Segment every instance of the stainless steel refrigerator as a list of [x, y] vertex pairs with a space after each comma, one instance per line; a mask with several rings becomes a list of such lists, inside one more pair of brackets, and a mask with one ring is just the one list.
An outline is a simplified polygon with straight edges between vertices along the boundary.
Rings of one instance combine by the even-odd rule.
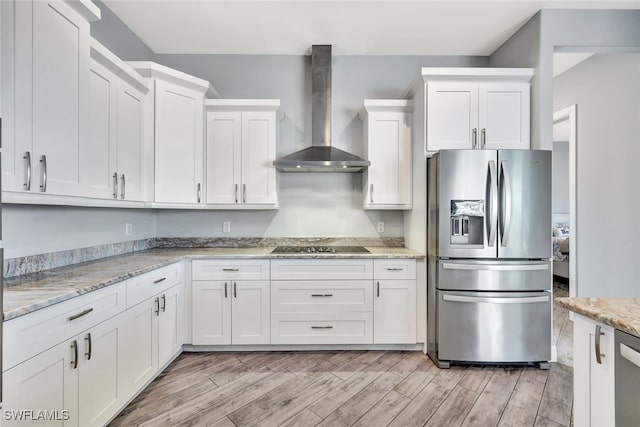
[[428, 160], [428, 354], [439, 367], [447, 368], [452, 363], [538, 363], [546, 369], [551, 356], [552, 281], [551, 276], [551, 152], [531, 150], [442, 150]]

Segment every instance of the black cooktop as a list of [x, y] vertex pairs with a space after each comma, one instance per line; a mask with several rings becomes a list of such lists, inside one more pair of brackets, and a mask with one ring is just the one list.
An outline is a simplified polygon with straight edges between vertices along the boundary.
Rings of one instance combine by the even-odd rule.
[[346, 254], [370, 253], [367, 249], [361, 246], [279, 246], [270, 253], [277, 254], [321, 254], [325, 253]]

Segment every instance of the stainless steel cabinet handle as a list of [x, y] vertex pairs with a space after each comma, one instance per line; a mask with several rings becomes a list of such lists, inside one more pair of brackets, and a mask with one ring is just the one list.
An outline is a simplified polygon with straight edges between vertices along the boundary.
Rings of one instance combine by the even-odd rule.
[[459, 302], [482, 303], [514, 304], [533, 303], [546, 302], [550, 300], [549, 295], [533, 297], [513, 297], [509, 298], [499, 297], [474, 297], [454, 295], [443, 295], [443, 301]]
[[477, 128], [473, 128], [472, 131], [472, 148], [475, 149], [477, 148]]
[[166, 280], [166, 277], [163, 277], [159, 279], [153, 281], [154, 284], [157, 284], [162, 282]]
[[333, 329], [333, 326], [311, 326], [311, 329]]
[[501, 246], [506, 247], [508, 244], [511, 215], [511, 188], [510, 177], [507, 161], [501, 161], [501, 179], [502, 184], [500, 189], [502, 197], [501, 203], [501, 207], [503, 210], [501, 217]]
[[401, 271], [404, 269], [402, 268], [396, 268], [388, 267], [387, 270], [390, 271]]
[[200, 203], [201, 201], [201, 183], [198, 183], [197, 186], [197, 203]]
[[595, 332], [595, 353], [596, 361], [598, 364], [602, 364], [602, 358], [605, 357], [605, 354], [601, 354], [601, 337], [605, 333], [601, 331], [601, 327], [600, 325], [596, 325]]
[[112, 194], [114, 199], [117, 199], [118, 195], [118, 176], [117, 172], [114, 172], [113, 177], [113, 194]]
[[311, 294], [311, 297], [331, 297], [334, 295], [332, 294]]
[[233, 288], [234, 298], [237, 298], [237, 283], [235, 282], [233, 282]]
[[488, 239], [488, 247], [494, 247], [497, 232], [498, 210], [498, 197], [497, 182], [498, 184], [497, 175], [496, 164], [493, 160], [489, 162], [489, 174], [486, 185], [489, 195], [486, 197], [489, 203], [487, 219]]
[[122, 174], [121, 177], [121, 199], [125, 199], [126, 185], [126, 183], [125, 174]]
[[510, 265], [479, 264], [450, 263], [443, 263], [441, 268], [448, 270], [475, 270], [482, 271], [480, 270], [493, 271], [528, 271], [549, 270], [549, 264], [532, 264]]
[[25, 173], [26, 171], [25, 181], [23, 185], [24, 190], [29, 191], [31, 190], [32, 172], [31, 158], [31, 154], [30, 151], [26, 151], [22, 158], [26, 161]]
[[373, 200], [373, 193], [374, 187], [372, 183], [370, 186], [370, 203], [371, 203], [375, 202]]
[[246, 184], [243, 184], [243, 195], [242, 200], [243, 198], [243, 203], [246, 203]]
[[224, 295], [226, 299], [228, 296], [227, 289], [227, 285], [228, 285], [226, 281], [224, 284]]
[[235, 203], [238, 203], [238, 184], [235, 184]]
[[157, 297], [154, 302], [155, 304], [155, 309], [154, 311], [156, 315], [159, 315], [160, 309], [160, 305], [159, 298]]
[[380, 297], [380, 284], [378, 280], [377, 285], [377, 297]]
[[76, 369], [78, 365], [78, 345], [77, 340], [74, 340], [71, 344], [71, 349], [73, 350], [72, 355], [71, 365], [73, 369]]
[[41, 180], [40, 191], [42, 192], [46, 192], [47, 188], [47, 164], [46, 155], [42, 155], [40, 159], [41, 167]]
[[93, 310], [93, 308], [89, 308], [77, 314], [73, 315], [68, 318], [68, 321], [72, 321], [82, 317], [92, 312]]
[[486, 128], [482, 128], [481, 131], [481, 148], [484, 149], [485, 149], [486, 143]]
[[91, 360], [92, 352], [92, 342], [91, 333], [87, 333], [85, 336], [85, 341], [87, 344], [87, 351], [84, 353], [87, 358], [87, 360]]
[[162, 294], [161, 298], [162, 302], [161, 308], [162, 312], [165, 312], [166, 310], [166, 298], [165, 294]]
[[239, 270], [239, 268], [223, 268], [222, 270], [226, 272], [238, 272]]

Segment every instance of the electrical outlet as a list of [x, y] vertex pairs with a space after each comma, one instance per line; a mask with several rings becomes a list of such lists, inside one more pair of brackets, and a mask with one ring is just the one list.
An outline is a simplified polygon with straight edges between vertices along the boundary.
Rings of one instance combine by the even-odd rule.
[[125, 235], [127, 236], [131, 236], [133, 232], [133, 228], [132, 223], [126, 223], [125, 226]]
[[223, 224], [223, 232], [228, 233], [230, 232], [231, 224], [231, 222], [229, 221], [224, 221]]
[[385, 231], [385, 223], [383, 222], [377, 222], [377, 232], [382, 233]]

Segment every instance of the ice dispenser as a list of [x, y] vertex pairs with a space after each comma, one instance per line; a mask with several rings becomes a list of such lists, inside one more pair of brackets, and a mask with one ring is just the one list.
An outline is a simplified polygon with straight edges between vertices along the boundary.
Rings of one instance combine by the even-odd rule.
[[460, 245], [483, 245], [484, 237], [484, 200], [451, 200], [450, 233], [450, 240], [451, 244]]

